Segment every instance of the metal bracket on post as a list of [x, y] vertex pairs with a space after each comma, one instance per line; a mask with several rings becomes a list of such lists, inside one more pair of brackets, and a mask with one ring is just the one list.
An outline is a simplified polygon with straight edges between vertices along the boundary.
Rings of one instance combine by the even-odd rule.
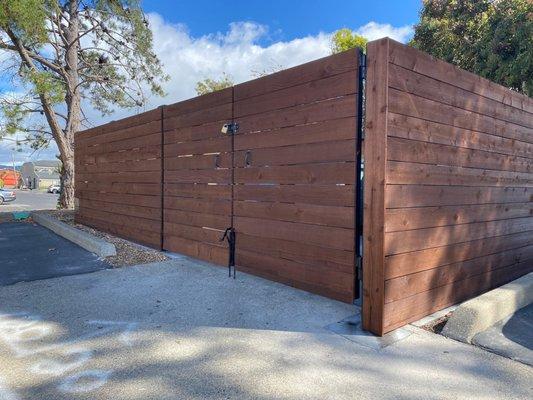
[[221, 132], [224, 134], [236, 134], [239, 128], [239, 124], [235, 122], [230, 122], [232, 123], [227, 123], [222, 126]]
[[233, 276], [234, 280], [236, 277], [235, 254], [236, 235], [234, 227], [228, 227], [225, 231], [221, 239], [220, 240], [221, 242], [227, 239], [229, 247], [228, 271], [229, 277], [231, 277], [232, 266], [233, 268]]

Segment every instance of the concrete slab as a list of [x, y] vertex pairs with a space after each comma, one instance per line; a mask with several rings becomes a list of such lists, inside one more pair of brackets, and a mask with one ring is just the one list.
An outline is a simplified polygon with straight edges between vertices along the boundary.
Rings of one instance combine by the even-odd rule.
[[298, 400], [347, 399], [398, 400], [454, 399], [485, 400], [498, 398], [521, 399], [530, 398], [533, 369], [525, 365], [411, 326], [409, 336], [384, 348], [373, 350], [324, 328], [356, 313], [354, 306], [334, 301], [238, 272], [236, 280], [227, 278], [226, 269], [184, 259], [158, 264], [100, 271], [93, 273], [18, 284], [0, 288], [0, 393], [19, 399], [48, 400], [112, 399], [117, 400], [217, 399]]
[[476, 297], [463, 303], [458, 306], [444, 327], [442, 334], [447, 337], [467, 343], [471, 343], [472, 338], [478, 333], [483, 331], [494, 325], [499, 321], [515, 312], [533, 302], [533, 273], [530, 273], [514, 281]]
[[472, 343], [494, 353], [501, 355], [528, 365], [533, 366], [533, 304], [520, 310], [486, 330], [475, 335], [472, 341]]
[[360, 309], [358, 313], [335, 323], [326, 326], [326, 328], [358, 344], [374, 349], [380, 349], [391, 345], [409, 336], [411, 333], [407, 328], [400, 328], [386, 334], [381, 337], [373, 335], [373, 334], [362, 329], [362, 323]]
[[24, 281], [31, 281], [67, 275], [71, 275], [96, 271], [109, 268], [109, 265], [95, 255], [88, 252], [69, 241], [36, 224], [21, 222], [5, 222], [0, 224], [0, 254], [2, 258], [0, 262], [0, 286], [9, 285]]

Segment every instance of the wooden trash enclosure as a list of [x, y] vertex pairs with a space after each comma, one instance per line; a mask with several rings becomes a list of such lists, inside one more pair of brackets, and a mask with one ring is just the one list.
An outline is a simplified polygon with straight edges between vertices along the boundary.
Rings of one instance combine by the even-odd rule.
[[363, 276], [364, 293], [363, 304], [364, 327], [376, 333], [381, 334], [512, 280], [533, 270], [533, 100], [387, 38], [368, 44], [368, 66], [365, 144], [365, 198]]
[[[363, 235], [363, 327], [380, 335], [435, 311], [468, 298], [533, 270], [533, 100], [386, 38], [368, 43], [367, 60], [364, 159], [364, 231], [360, 227], [358, 201], [362, 188], [358, 183], [358, 139], [362, 117], [360, 52], [353, 49], [210, 94], [166, 106], [78, 133], [75, 137], [77, 218], [78, 222], [154, 247], [225, 265], [233, 254], [237, 269], [352, 304], [359, 295], [356, 262], [358, 236]], [[228, 227], [237, 234], [233, 253], [222, 237]]]

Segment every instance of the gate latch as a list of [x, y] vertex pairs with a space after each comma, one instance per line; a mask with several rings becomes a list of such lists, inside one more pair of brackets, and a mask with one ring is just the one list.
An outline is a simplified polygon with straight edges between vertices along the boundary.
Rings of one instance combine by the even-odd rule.
[[227, 239], [229, 247], [228, 276], [231, 277], [232, 266], [233, 268], [233, 278], [235, 279], [236, 275], [235, 258], [235, 248], [236, 238], [235, 229], [232, 227], [228, 227], [225, 231], [221, 239], [220, 240], [221, 242]]
[[222, 126], [221, 132], [224, 134], [236, 134], [239, 128], [239, 124], [234, 122], [230, 123], [227, 123]]

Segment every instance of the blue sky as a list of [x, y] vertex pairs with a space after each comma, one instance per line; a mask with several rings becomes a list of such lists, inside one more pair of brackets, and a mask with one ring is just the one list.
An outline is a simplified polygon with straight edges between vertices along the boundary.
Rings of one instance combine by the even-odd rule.
[[309, 35], [315, 35], [321, 32], [331, 32], [342, 27], [349, 27], [354, 29], [371, 21], [390, 24], [394, 26], [401, 26], [415, 23], [418, 19], [418, 13], [421, 6], [421, 0], [328, 0], [266, 0], [256, 1], [228, 0], [224, 1], [204, 0], [185, 1], [155, 0], [144, 0], [143, 5], [144, 9], [149, 12], [156, 12], [164, 16], [167, 21], [175, 23], [186, 23], [192, 36], [200, 36], [219, 31], [225, 31], [231, 22], [240, 21], [252, 21], [269, 26], [270, 38], [264, 38], [264, 45], [268, 41], [285, 41]]
[[[380, 0], [360, 1], [338, 0], [320, 1], [316, 0], [284, 1], [277, 0], [247, 1], [228, 0], [224, 1], [191, 0], [185, 1], [155, 0], [144, 0], [142, 4], [154, 35], [154, 49], [163, 64], [165, 71], [171, 78], [164, 86], [168, 96], [151, 98], [146, 109], [177, 102], [195, 96], [195, 83], [205, 78], [217, 79], [224, 74], [228, 75], [237, 83], [252, 79], [258, 75], [301, 64], [331, 54], [331, 33], [345, 26], [372, 40], [386, 36], [402, 42], [409, 40], [421, 6], [421, 0], [388, 1]], [[17, 164], [30, 160], [55, 158], [58, 149], [53, 145], [36, 153], [26, 149], [15, 154]], [[96, 124], [118, 119], [144, 110], [117, 110], [114, 115], [103, 118], [86, 104], [84, 108], [85, 113]], [[0, 164], [12, 161], [12, 143], [0, 140]], [[8, 84], [0, 73], [0, 92], [9, 92], [16, 96], [21, 89]]]

